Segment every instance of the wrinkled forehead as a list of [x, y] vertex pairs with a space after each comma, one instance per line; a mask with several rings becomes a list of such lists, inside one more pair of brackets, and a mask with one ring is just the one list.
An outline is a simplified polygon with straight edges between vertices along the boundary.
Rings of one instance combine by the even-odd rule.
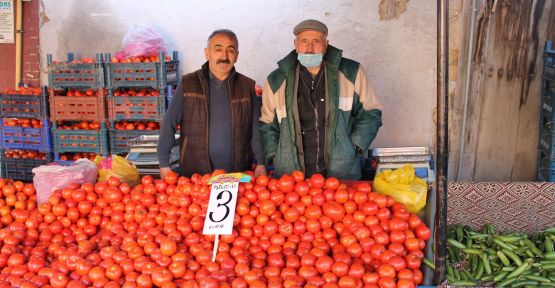
[[237, 48], [238, 44], [238, 43], [235, 42], [233, 38], [225, 34], [216, 34], [209, 42], [209, 46], [212, 47], [236, 48]]

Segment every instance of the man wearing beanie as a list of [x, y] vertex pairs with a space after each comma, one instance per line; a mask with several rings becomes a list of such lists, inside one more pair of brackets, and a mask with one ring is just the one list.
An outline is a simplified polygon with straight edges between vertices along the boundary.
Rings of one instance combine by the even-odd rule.
[[260, 120], [260, 128], [266, 164], [273, 165], [277, 176], [297, 170], [301, 170], [309, 177], [316, 172], [328, 177], [336, 177], [342, 179], [360, 179], [361, 173], [359, 156], [366, 151], [375, 137], [381, 124], [381, 105], [374, 93], [372, 85], [368, 82], [365, 71], [360, 63], [342, 57], [342, 50], [328, 44], [327, 36], [328, 30], [327, 26], [318, 20], [309, 19], [299, 23], [293, 28], [295, 49], [278, 62], [278, 68], [267, 77], [262, 97], [263, 103]]

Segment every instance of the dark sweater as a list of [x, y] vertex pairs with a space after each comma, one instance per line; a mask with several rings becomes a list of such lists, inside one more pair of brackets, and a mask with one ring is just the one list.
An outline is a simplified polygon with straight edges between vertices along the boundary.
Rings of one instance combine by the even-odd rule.
[[210, 161], [213, 169], [222, 169], [230, 172], [233, 168], [231, 147], [232, 143], [231, 108], [231, 104], [229, 94], [229, 77], [222, 81], [215, 78], [213, 74], [209, 72], [209, 149]]
[[[176, 143], [174, 136], [177, 130], [177, 126], [182, 120], [184, 108], [184, 103], [183, 90], [181, 86], [181, 81], [177, 89], [165, 115], [161, 126], [157, 152], [160, 168], [169, 167], [169, 161], [171, 149]], [[260, 138], [259, 124], [260, 112], [260, 101], [256, 95], [253, 95], [253, 110], [252, 139], [251, 143], [253, 152], [257, 163], [264, 163], [261, 143]], [[224, 121], [222, 116], [217, 120], [213, 120], [214, 113], [210, 113], [209, 134], [209, 138], [213, 138], [215, 133], [224, 129], [228, 130], [231, 135], [230, 126], [231, 120], [231, 114], [228, 114], [228, 120]], [[212, 105], [230, 105], [228, 96], [225, 103], [218, 101], [210, 101], [210, 110], [214, 109]], [[209, 140], [210, 159], [213, 160], [215, 155], [212, 154], [213, 145], [214, 141]], [[228, 154], [231, 160], [231, 145], [222, 145], [219, 147], [224, 147]], [[217, 141], [221, 141], [221, 134], [217, 134]], [[214, 80], [210, 79], [211, 85], [213, 81]], [[213, 93], [211, 88], [209, 93]], [[226, 108], [229, 112], [231, 108]], [[231, 136], [230, 136], [228, 138], [231, 142]], [[215, 165], [214, 169], [219, 169]], [[218, 111], [226, 109], [217, 109]], [[218, 128], [219, 124], [223, 125]], [[227, 124], [228, 128], [224, 128]], [[211, 163], [216, 165], [218, 163]], [[213, 99], [215, 97], [209, 97]]]

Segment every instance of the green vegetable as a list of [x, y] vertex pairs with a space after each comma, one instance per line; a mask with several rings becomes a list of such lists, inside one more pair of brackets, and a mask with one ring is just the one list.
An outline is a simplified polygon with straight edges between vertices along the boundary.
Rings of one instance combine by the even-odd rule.
[[510, 266], [510, 263], [506, 255], [501, 251], [497, 251], [497, 253], [496, 253], [499, 259], [505, 267], [506, 266]]
[[521, 261], [520, 257], [519, 257], [511, 251], [510, 250], [502, 249], [502, 251], [507, 257], [511, 258], [512, 261], [518, 266], [522, 265], [522, 261]]
[[511, 251], [515, 250], [510, 246], [498, 238], [496, 236], [493, 240], [494, 243], [498, 246], [504, 249], [506, 249], [510, 251]]
[[459, 286], [474, 287], [476, 286], [476, 282], [472, 281], [464, 280], [460, 280], [456, 281], [449, 281], [449, 284], [455, 286]]
[[454, 239], [447, 239], [447, 242], [451, 245], [460, 249], [465, 249], [468, 247], [466, 246], [460, 242]]
[[434, 270], [436, 269], [435, 265], [433, 261], [425, 257], [422, 259], [425, 265]]
[[468, 254], [481, 255], [483, 254], [483, 252], [479, 250], [471, 248], [466, 248], [462, 250], [464, 251], [464, 252]]
[[521, 265], [516, 269], [513, 271], [508, 275], [507, 274], [507, 278], [511, 278], [519, 276], [529, 269], [530, 266], [533, 260], [529, 258]]
[[491, 274], [492, 272], [489, 260], [488, 259], [488, 255], [486, 254], [482, 254], [480, 257], [482, 261], [484, 268], [486, 274]]

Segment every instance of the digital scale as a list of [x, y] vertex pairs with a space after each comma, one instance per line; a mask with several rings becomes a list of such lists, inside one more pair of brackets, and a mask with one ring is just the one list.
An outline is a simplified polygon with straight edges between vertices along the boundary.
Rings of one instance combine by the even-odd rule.
[[428, 182], [433, 182], [435, 179], [435, 175], [430, 165], [433, 159], [433, 158], [429, 151], [428, 147], [399, 147], [397, 148], [375, 148], [372, 152], [372, 156], [377, 162], [376, 173], [380, 173], [387, 169], [393, 170], [401, 167], [406, 164], [410, 164], [414, 167], [416, 176]]
[[[126, 159], [135, 165], [141, 175], [159, 175], [160, 170], [159, 163], [157, 156], [157, 144], [159, 135], [142, 135], [142, 136], [128, 140], [128, 146], [130, 150], [126, 157]], [[175, 141], [174, 145], [171, 151], [170, 160], [170, 168], [175, 169], [179, 164], [179, 145], [177, 145], [177, 141]], [[175, 140], [179, 139], [179, 135], [175, 135]]]

